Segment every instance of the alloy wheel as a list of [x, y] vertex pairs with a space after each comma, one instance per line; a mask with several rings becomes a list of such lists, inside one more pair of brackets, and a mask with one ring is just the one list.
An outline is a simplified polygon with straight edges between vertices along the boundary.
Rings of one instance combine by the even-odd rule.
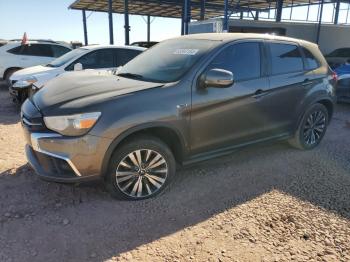
[[158, 152], [148, 149], [139, 149], [141, 150], [136, 150], [126, 155], [118, 165], [116, 171], [116, 184], [123, 193], [134, 198], [144, 198], [154, 194], [163, 186], [167, 178], [168, 170], [168, 166], [164, 157]]
[[316, 111], [309, 115], [309, 116], [306, 121], [304, 126], [303, 133], [304, 140], [306, 145], [310, 146], [314, 145], [319, 142], [323, 135], [325, 131], [326, 127], [326, 115], [321, 111]]

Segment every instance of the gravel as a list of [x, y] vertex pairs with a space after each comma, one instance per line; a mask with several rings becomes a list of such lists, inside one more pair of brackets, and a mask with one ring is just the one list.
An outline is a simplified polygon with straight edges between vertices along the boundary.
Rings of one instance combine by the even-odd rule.
[[298, 151], [282, 143], [246, 148], [228, 156], [212, 160], [178, 171], [177, 179], [165, 193], [154, 199], [136, 202], [118, 201], [111, 199], [100, 182], [77, 185], [68, 185], [45, 182], [37, 178], [27, 163], [24, 154], [24, 142], [18, 116], [19, 108], [12, 104], [5, 88], [0, 88], [0, 261], [350, 261], [350, 105], [337, 105], [335, 116], [321, 145], [313, 151]]

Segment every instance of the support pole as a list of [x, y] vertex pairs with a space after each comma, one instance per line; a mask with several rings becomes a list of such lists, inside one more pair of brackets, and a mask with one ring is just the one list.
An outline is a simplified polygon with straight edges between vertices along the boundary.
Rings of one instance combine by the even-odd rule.
[[259, 11], [256, 11], [255, 13], [254, 20], [259, 20]]
[[113, 29], [113, 19], [112, 15], [113, 13], [112, 4], [112, 0], [108, 0], [108, 14], [109, 24], [109, 28], [110, 44], [112, 45], [114, 44]]
[[242, 20], [244, 16], [244, 14], [242, 10], [240, 13], [240, 19]]
[[321, 3], [321, 5], [319, 17], [319, 21], [318, 25], [317, 34], [316, 42], [318, 45], [320, 37], [320, 32], [322, 23], [322, 19], [323, 11], [324, 0], [322, 0]]
[[191, 14], [190, 7], [190, 0], [184, 0], [184, 34], [187, 35], [188, 33], [188, 26], [190, 18], [190, 12]]
[[276, 22], [281, 22], [282, 14], [283, 4], [283, 0], [277, 0], [276, 5]]
[[128, 4], [128, 0], [124, 0], [124, 17], [125, 25], [124, 23], [125, 39], [125, 45], [129, 45], [130, 44], [129, 35], [130, 28], [129, 23], [129, 19]]
[[181, 21], [181, 35], [184, 35], [184, 18], [185, 8], [185, 4], [184, 0], [182, 6]]
[[88, 45], [88, 38], [87, 29], [86, 14], [85, 10], [82, 10], [83, 21], [84, 37], [84, 41], [85, 45]]
[[147, 18], [147, 41], [149, 44], [150, 40], [150, 23], [151, 25], [150, 19], [150, 15], [148, 15]]
[[201, 0], [200, 3], [200, 20], [205, 20], [205, 4], [206, 0]]
[[334, 24], [338, 24], [339, 15], [340, 5], [340, 0], [337, 0], [336, 3], [335, 13], [334, 18]]
[[224, 0], [224, 15], [223, 28], [224, 32], [228, 32], [228, 0]]

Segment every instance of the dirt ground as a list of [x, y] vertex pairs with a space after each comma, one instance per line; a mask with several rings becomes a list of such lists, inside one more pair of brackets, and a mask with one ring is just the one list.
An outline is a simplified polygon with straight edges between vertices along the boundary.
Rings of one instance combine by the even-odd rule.
[[350, 261], [350, 105], [337, 105], [335, 116], [321, 145], [313, 151], [304, 152], [296, 150], [283, 143], [247, 148], [229, 156], [208, 161], [179, 171], [176, 180], [166, 192], [157, 198], [139, 202], [116, 201], [110, 198], [101, 183], [91, 183], [78, 186], [49, 183], [38, 179], [28, 165], [24, 155], [24, 142], [19, 121], [19, 110], [10, 101], [6, 88], [1, 87], [0, 95], [0, 261], [212, 261]]

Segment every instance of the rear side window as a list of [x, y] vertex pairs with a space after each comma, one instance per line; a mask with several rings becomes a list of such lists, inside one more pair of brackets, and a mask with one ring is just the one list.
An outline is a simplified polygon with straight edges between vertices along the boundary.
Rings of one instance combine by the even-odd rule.
[[7, 52], [20, 55], [36, 56], [53, 57], [52, 51], [50, 47], [50, 45], [42, 44], [25, 44], [27, 45], [22, 45], [12, 49]]
[[303, 71], [303, 61], [302, 56], [297, 45], [288, 44], [270, 43], [271, 61], [271, 71], [272, 75], [289, 73], [294, 72]]
[[62, 46], [56, 45], [51, 45], [52, 53], [53, 53], [53, 57], [57, 57], [56, 58], [61, 56], [70, 51], [71, 51], [70, 49]]
[[24, 46], [20, 46], [13, 48], [7, 51], [8, 53], [17, 54], [17, 55], [21, 54], [21, 53], [24, 48]]
[[114, 51], [116, 58], [116, 67], [122, 66], [124, 65], [141, 53], [141, 51], [136, 50], [118, 49], [116, 50], [114, 50]]
[[260, 77], [261, 73], [261, 67], [260, 44], [257, 42], [249, 42], [245, 43], [240, 43], [227, 47], [216, 56], [209, 66], [209, 69], [217, 68], [227, 70], [232, 72], [234, 76], [235, 81], [240, 81], [252, 79]]
[[312, 53], [307, 49], [303, 47], [302, 49], [305, 57], [305, 62], [306, 62], [305, 66], [307, 70], [311, 70], [315, 69], [319, 67], [319, 63]]

